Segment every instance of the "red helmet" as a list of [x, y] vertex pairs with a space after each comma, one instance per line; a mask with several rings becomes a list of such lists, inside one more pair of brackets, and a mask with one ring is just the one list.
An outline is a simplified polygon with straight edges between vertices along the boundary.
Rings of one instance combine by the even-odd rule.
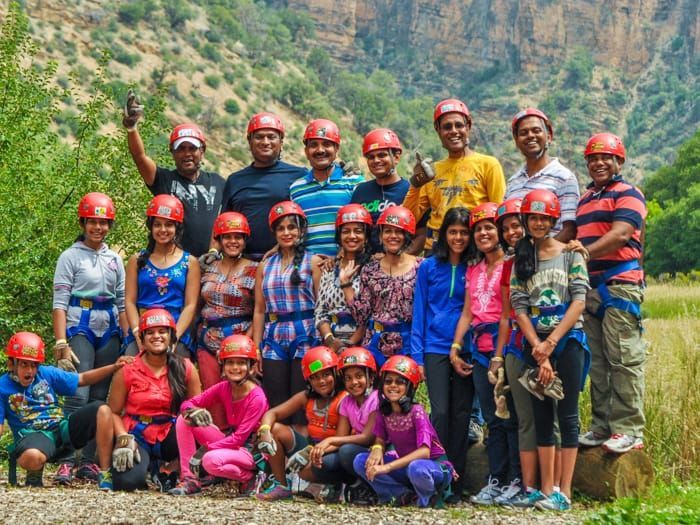
[[524, 118], [532, 116], [537, 117], [543, 120], [548, 131], [551, 137], [553, 138], [553, 128], [551, 122], [544, 112], [538, 109], [534, 108], [527, 108], [520, 111], [513, 117], [511, 126], [512, 130], [512, 134], [514, 138], [517, 136], [517, 131], [519, 122]]
[[324, 346], [318, 346], [309, 349], [304, 355], [301, 363], [304, 380], [308, 380], [310, 376], [321, 371], [332, 368], [335, 369], [338, 364], [338, 357], [333, 350]]
[[558, 219], [561, 211], [558, 197], [551, 191], [543, 189], [538, 189], [530, 192], [523, 198], [520, 211], [522, 215], [526, 215], [530, 214], [547, 216]]
[[626, 157], [625, 148], [621, 139], [617, 136], [611, 133], [604, 132], [593, 135], [588, 141], [584, 153], [584, 157], [595, 154], [608, 154], [620, 157], [624, 163]]
[[522, 198], [511, 198], [503, 202], [498, 206], [496, 220], [497, 222], [507, 216], [512, 215], [519, 215], [521, 210]]
[[110, 197], [102, 193], [96, 192], [85, 194], [81, 199], [78, 206], [78, 216], [81, 218], [88, 218], [114, 220], [115, 218], [115, 208], [113, 202]]
[[292, 201], [282, 201], [273, 206], [269, 212], [268, 221], [270, 228], [272, 229], [275, 222], [282, 217], [289, 215], [296, 215], [301, 217], [306, 221], [306, 215], [300, 206], [296, 203]]
[[303, 137], [303, 142], [305, 145], [308, 139], [324, 139], [333, 142], [339, 146], [341, 139], [339, 129], [335, 123], [326, 119], [317, 119], [310, 122], [306, 128]]
[[166, 309], [160, 308], [153, 308], [145, 311], [141, 316], [139, 326], [139, 332], [142, 333], [148, 329], [158, 327], [166, 327], [176, 330], [176, 323], [173, 317]]
[[373, 130], [366, 134], [363, 141], [362, 150], [363, 155], [366, 156], [369, 152], [377, 150], [386, 149], [397, 150], [400, 154], [402, 151], [402, 146], [396, 133], [389, 129], [385, 128], [379, 128]]
[[469, 219], [469, 225], [471, 229], [480, 221], [489, 219], [495, 222], [496, 220], [499, 207], [496, 203], [490, 202], [486, 202], [477, 206], [471, 211]]
[[43, 363], [45, 360], [45, 344], [39, 335], [31, 332], [16, 332], [9, 340], [6, 348], [7, 358], [15, 358], [38, 363]]
[[213, 234], [215, 238], [225, 234], [233, 233], [237, 233], [249, 236], [251, 232], [247, 219], [243, 214], [235, 212], [226, 212], [219, 215], [214, 222], [213, 230]]
[[177, 125], [171, 132], [169, 142], [171, 150], [176, 150], [183, 142], [188, 142], [197, 147], [206, 148], [206, 140], [204, 135], [200, 128], [194, 124], [190, 123]]
[[234, 334], [223, 339], [218, 355], [218, 359], [222, 362], [229, 358], [240, 358], [253, 360], [257, 360], [258, 352], [257, 348], [253, 340], [249, 337], [243, 334]]
[[375, 360], [372, 354], [366, 349], [362, 347], [348, 347], [340, 354], [339, 359], [338, 370], [341, 371], [347, 368], [354, 367], [364, 367], [369, 369], [376, 373], [377, 369]]
[[377, 226], [382, 226], [384, 225], [393, 226], [403, 230], [411, 235], [415, 235], [416, 229], [416, 220], [414, 215], [409, 209], [402, 206], [390, 206], [384, 210], [377, 221]]
[[471, 115], [465, 103], [457, 99], [445, 99], [436, 105], [433, 118], [435, 127], [437, 128], [439, 119], [445, 114], [450, 113], [459, 113], [465, 116], [470, 124], [471, 122]]
[[414, 388], [417, 388], [421, 380], [421, 376], [419, 368], [416, 362], [410, 357], [402, 355], [394, 355], [387, 360], [381, 368], [380, 372], [383, 376], [387, 373], [391, 372], [401, 376], [408, 380], [412, 384]]
[[351, 203], [340, 208], [337, 213], [335, 225], [338, 230], [342, 225], [350, 223], [362, 223], [372, 228], [373, 222], [370, 213], [361, 204]]
[[280, 118], [275, 114], [267, 112], [261, 112], [263, 113], [258, 113], [252, 116], [247, 127], [247, 136], [260, 129], [270, 129], [278, 131], [283, 139], [285, 132], [285, 128]]
[[146, 213], [147, 217], [154, 217], [171, 220], [175, 222], [182, 223], [184, 220], [184, 208], [182, 203], [177, 197], [166, 194], [161, 194], [153, 197], [148, 206]]

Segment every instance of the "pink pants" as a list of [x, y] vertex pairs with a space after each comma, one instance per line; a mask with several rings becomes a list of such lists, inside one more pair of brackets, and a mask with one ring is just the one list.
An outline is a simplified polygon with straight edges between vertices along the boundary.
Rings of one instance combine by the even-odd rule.
[[[197, 351], [197, 359], [203, 391], [218, 383], [222, 380], [222, 371], [221, 366], [215, 356], [201, 347]], [[223, 406], [217, 405], [209, 409], [215, 425], [221, 428], [226, 428], [228, 425]]]
[[[254, 476], [255, 464], [251, 453], [246, 449], [242, 447], [237, 449], [217, 449], [209, 451], [203, 456], [202, 465], [210, 475], [243, 482], [247, 482]], [[207, 427], [192, 427], [180, 415], [176, 422], [176, 435], [180, 456], [181, 478], [194, 477], [189, 466], [190, 459], [194, 454], [198, 444], [205, 445], [222, 439], [225, 435], [214, 424]]]

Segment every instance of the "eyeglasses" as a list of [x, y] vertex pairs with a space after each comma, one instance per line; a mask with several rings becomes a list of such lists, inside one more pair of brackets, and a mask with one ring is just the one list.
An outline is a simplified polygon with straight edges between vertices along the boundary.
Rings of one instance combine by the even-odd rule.
[[408, 384], [408, 382], [405, 378], [399, 377], [397, 378], [388, 378], [384, 379], [383, 384], [387, 386], [397, 385], [400, 386], [404, 386]]

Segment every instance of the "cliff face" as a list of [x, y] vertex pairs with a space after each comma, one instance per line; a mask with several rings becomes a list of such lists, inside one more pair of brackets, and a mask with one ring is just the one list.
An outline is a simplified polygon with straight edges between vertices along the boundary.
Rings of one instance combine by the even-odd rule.
[[[342, 3], [328, 0], [286, 0], [285, 4], [291, 9], [306, 11], [316, 21], [318, 41], [340, 60], [353, 60], [371, 53], [381, 53], [381, 47], [423, 50], [443, 61], [448, 71], [476, 70], [501, 65], [512, 71], [533, 72], [560, 62], [571, 47], [581, 46], [590, 50], [596, 63], [604, 63], [635, 76], [651, 64], [656, 48], [676, 36], [683, 37], [692, 55], [696, 56], [700, 50], [700, 2], [695, 0], [568, 0], [346, 0]], [[362, 50], [358, 43], [371, 40], [378, 49]]]

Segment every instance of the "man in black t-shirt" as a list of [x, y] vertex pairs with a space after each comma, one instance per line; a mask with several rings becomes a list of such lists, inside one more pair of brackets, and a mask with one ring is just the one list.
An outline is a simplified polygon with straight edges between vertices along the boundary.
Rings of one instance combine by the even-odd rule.
[[289, 189], [292, 182], [305, 175], [306, 169], [280, 161], [280, 155], [283, 144], [285, 128], [279, 117], [271, 113], [258, 113], [253, 116], [249, 122], [247, 130], [247, 137], [253, 161], [250, 165], [230, 175], [226, 182], [223, 193], [222, 205], [223, 211], [235, 211], [245, 215], [251, 227], [251, 235], [246, 244], [246, 255], [255, 260], [260, 260], [264, 254], [276, 244], [268, 224], [268, 215], [271, 208], [280, 201], [290, 200]]
[[222, 195], [225, 181], [219, 174], [199, 170], [206, 148], [206, 140], [201, 130], [195, 124], [182, 124], [175, 127], [170, 136], [170, 149], [175, 165], [174, 170], [158, 166], [147, 154], [137, 128], [137, 124], [143, 114], [143, 107], [139, 105], [132, 92], [130, 92], [123, 123], [127, 130], [129, 151], [143, 180], [153, 195], [172, 194], [182, 201], [184, 208], [184, 228], [181, 247], [196, 257], [208, 252], [211, 232], [214, 221], [220, 211]]

